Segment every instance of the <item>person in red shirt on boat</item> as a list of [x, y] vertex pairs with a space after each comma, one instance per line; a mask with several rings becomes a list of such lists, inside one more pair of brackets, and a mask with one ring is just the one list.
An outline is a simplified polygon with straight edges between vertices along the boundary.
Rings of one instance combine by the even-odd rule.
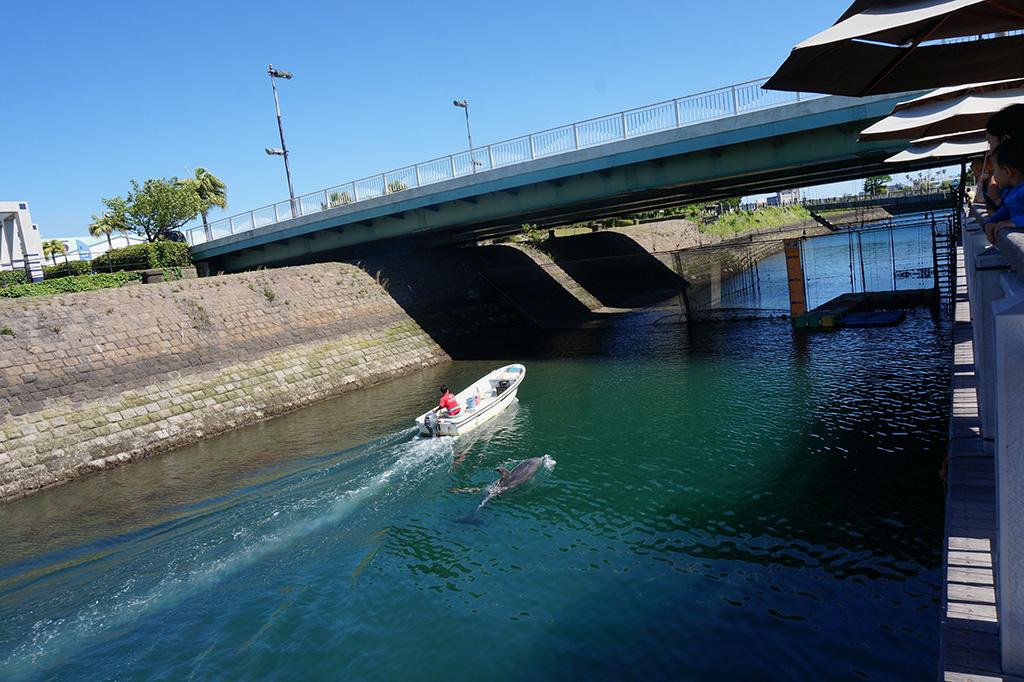
[[455, 416], [459, 414], [462, 408], [459, 405], [456, 398], [448, 389], [446, 385], [442, 385], [440, 388], [442, 395], [439, 401], [439, 408], [443, 416]]

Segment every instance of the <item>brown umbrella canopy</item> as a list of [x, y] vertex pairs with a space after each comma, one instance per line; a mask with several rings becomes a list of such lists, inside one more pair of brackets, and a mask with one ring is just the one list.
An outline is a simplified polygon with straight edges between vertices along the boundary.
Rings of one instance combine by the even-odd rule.
[[1024, 4], [1018, 0], [919, 0], [915, 2], [904, 0], [857, 0], [840, 18], [835, 25], [801, 44], [798, 48], [812, 42], [833, 42], [838, 39], [857, 38], [881, 42], [893, 45], [907, 45], [916, 41], [935, 40], [1015, 30], [1024, 26]]
[[855, 41], [821, 45], [794, 50], [777, 72], [763, 87], [767, 89], [858, 96], [893, 93], [977, 82], [981, 79], [1009, 79], [1024, 73], [1024, 36], [1017, 35], [980, 41], [922, 46], [913, 49]]
[[859, 137], [859, 141], [869, 141], [899, 139], [910, 139], [983, 129], [992, 114], [1010, 105], [1024, 103], [1024, 88], [976, 94], [966, 94], [956, 98], [925, 101], [917, 106], [901, 109], [863, 130]]
[[959, 98], [960, 96], [1024, 88], [1024, 77], [967, 84], [941, 88], [916, 98], [898, 104], [893, 108], [894, 113], [905, 109], [918, 107], [926, 103]]
[[770, 89], [815, 92], [840, 95], [861, 96], [1019, 77], [1024, 73], [1024, 35], [1013, 35], [951, 43], [937, 43], [929, 41], [1024, 28], [1024, 0], [920, 0], [916, 2], [868, 2], [864, 0], [853, 5], [835, 25], [801, 43], [764, 87]]

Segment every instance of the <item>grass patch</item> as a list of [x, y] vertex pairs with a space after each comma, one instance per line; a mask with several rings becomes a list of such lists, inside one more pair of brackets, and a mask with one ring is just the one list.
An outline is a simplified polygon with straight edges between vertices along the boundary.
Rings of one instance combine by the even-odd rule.
[[724, 214], [710, 224], [698, 226], [701, 232], [717, 235], [723, 237], [730, 237], [750, 232], [782, 227], [811, 218], [809, 211], [801, 206], [788, 206], [786, 207], [769, 207], [755, 210]]
[[14, 285], [0, 289], [0, 297], [7, 297], [11, 298], [69, 293], [120, 287], [129, 282], [141, 280], [141, 272], [115, 272], [109, 273], [65, 277], [28, 284]]

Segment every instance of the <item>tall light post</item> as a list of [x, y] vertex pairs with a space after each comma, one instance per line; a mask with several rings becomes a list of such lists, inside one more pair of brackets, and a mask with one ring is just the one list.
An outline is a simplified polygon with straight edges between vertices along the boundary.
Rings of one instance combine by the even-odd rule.
[[476, 171], [477, 162], [474, 156], [468, 108], [468, 100], [465, 99], [461, 100], [453, 100], [453, 106], [464, 109], [466, 122], [467, 134], [472, 172]]
[[298, 216], [296, 208], [295, 198], [290, 171], [288, 156], [283, 130], [282, 118], [276, 86], [275, 79], [280, 78], [289, 80], [294, 76], [291, 72], [275, 69], [272, 65], [268, 65], [268, 73], [270, 77], [275, 102], [275, 106], [281, 144], [281, 148], [266, 148], [265, 150], [268, 155], [278, 155], [283, 157], [284, 161], [289, 192], [291, 213], [293, 218]]

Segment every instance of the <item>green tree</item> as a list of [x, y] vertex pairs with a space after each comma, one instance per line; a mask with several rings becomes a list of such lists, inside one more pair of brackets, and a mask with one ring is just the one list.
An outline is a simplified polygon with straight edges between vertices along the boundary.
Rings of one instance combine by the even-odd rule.
[[873, 195], [880, 195], [887, 193], [887, 184], [893, 181], [891, 175], [879, 175], [870, 177], [865, 179], [863, 187], [864, 194]]
[[103, 202], [116, 224], [124, 225], [126, 229], [146, 238], [150, 243], [165, 238], [168, 233], [178, 229], [201, 213], [206, 206], [193, 185], [173, 177], [169, 179], [149, 179], [140, 185], [136, 180], [131, 181], [132, 189], [126, 197], [104, 198]]
[[224, 210], [227, 206], [226, 184], [203, 167], [196, 167], [193, 178], [185, 178], [179, 182], [192, 187], [202, 201], [203, 207], [199, 212], [201, 216], [207, 240], [212, 239], [207, 216], [209, 209], [216, 206]]
[[57, 264], [56, 259], [57, 254], [65, 255], [65, 261], [66, 259], [66, 245], [60, 240], [53, 239], [42, 242], [43, 257], [50, 256], [55, 266]]
[[400, 180], [395, 180], [388, 183], [386, 189], [388, 194], [394, 193], [408, 189], [408, 185]]

